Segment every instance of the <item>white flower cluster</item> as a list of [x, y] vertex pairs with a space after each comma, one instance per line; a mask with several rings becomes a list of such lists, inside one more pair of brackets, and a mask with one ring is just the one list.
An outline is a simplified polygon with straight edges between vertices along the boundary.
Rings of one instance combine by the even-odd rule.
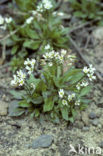
[[[48, 52], [45, 54], [43, 56], [45, 60], [46, 61], [50, 61], [51, 64], [53, 60], [54, 62], [54, 60], [60, 62], [58, 63], [63, 63], [64, 59], [65, 54], [66, 56], [67, 51], [63, 49], [61, 50], [61, 54], [58, 52], [56, 52], [53, 50], [49, 52]], [[46, 47], [45, 45], [45, 50], [50, 49], [50, 47], [48, 44]]]
[[37, 7], [37, 11], [42, 12], [44, 11], [44, 9], [48, 10], [52, 8], [53, 6], [51, 2], [52, 1], [46, 0], [42, 0], [41, 4], [40, 2], [39, 5]]
[[18, 70], [20, 71], [17, 71], [17, 75], [12, 76], [15, 78], [11, 81], [11, 85], [14, 86], [23, 86], [25, 82], [26, 75], [22, 70]]
[[27, 59], [24, 63], [25, 67], [28, 72], [29, 76], [33, 71], [35, 66], [36, 60], [34, 59], [30, 60], [28, 57]]
[[81, 88], [81, 87], [85, 87], [89, 85], [88, 81], [82, 81], [81, 83], [79, 82], [76, 86], [76, 87], [79, 91]]
[[37, 11], [33, 10], [31, 12], [34, 18], [35, 17], [38, 21], [45, 20], [42, 15], [42, 14]]
[[89, 66], [89, 69], [88, 67], [84, 67], [83, 70], [84, 73], [87, 74], [88, 77], [90, 81], [97, 79], [96, 78], [96, 76], [94, 76], [94, 71], [96, 70], [91, 63]]
[[4, 30], [6, 30], [6, 24], [8, 24], [12, 22], [12, 17], [7, 17], [3, 18], [0, 14], [0, 28]]
[[68, 95], [68, 100], [69, 102], [73, 100], [75, 97], [76, 96], [75, 93], [70, 94], [72, 95]]
[[[17, 71], [17, 74], [13, 76], [15, 78], [11, 81], [11, 85], [16, 87], [17, 86], [23, 86], [24, 85], [27, 74], [25, 73], [21, 70]], [[33, 71], [35, 66], [36, 60], [35, 59], [31, 59], [31, 61], [28, 57], [27, 60], [24, 62], [25, 68], [26, 69], [28, 74], [30, 75]], [[34, 84], [31, 84], [31, 87], [34, 88], [35, 88]]]
[[58, 93], [60, 98], [62, 99], [62, 104], [64, 105], [68, 105], [68, 102], [72, 101], [75, 97], [76, 96], [75, 93], [73, 93], [70, 95], [68, 95], [68, 101], [64, 99], [62, 98], [64, 98], [64, 94], [65, 94], [63, 89], [60, 89]]
[[76, 106], [79, 106], [80, 104], [80, 100], [77, 100], [75, 103]]

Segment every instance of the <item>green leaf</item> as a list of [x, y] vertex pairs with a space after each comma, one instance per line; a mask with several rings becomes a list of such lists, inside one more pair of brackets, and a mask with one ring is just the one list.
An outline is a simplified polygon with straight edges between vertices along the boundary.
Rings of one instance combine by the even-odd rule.
[[71, 80], [70, 84], [74, 84], [81, 80], [83, 78], [84, 74], [85, 73], [79, 73], [81, 72], [77, 73], [76, 75], [72, 76], [72, 80]]
[[9, 106], [8, 113], [9, 111], [9, 115], [10, 117], [21, 116], [25, 111], [26, 110], [22, 109], [19, 108], [19, 104], [18, 103], [20, 102], [15, 100], [11, 102]]
[[17, 5], [18, 5], [19, 9], [21, 9], [23, 11], [28, 11], [33, 9], [33, 4], [37, 1], [35, 0], [15, 0]]
[[43, 111], [46, 112], [51, 111], [52, 110], [54, 106], [54, 102], [52, 97], [47, 97], [49, 98], [45, 99], [45, 102], [43, 107]]
[[92, 87], [90, 86], [86, 86], [88, 87], [83, 88], [80, 93], [80, 96], [84, 96], [88, 94], [90, 91]]
[[39, 36], [36, 31], [35, 31], [30, 28], [29, 27], [26, 31], [26, 33], [28, 36], [29, 37], [32, 39], [39, 39]]
[[31, 104], [29, 102], [28, 104], [26, 100], [23, 100], [19, 102], [19, 106], [25, 108], [31, 107]]
[[81, 69], [76, 69], [72, 68], [70, 69], [63, 74], [65, 75], [61, 78], [62, 82], [67, 82], [73, 79], [73, 77], [74, 79], [76, 75], [81, 72]]
[[63, 119], [65, 119], [67, 122], [69, 120], [68, 115], [68, 109], [69, 108], [65, 107], [61, 109], [61, 111]]
[[35, 50], [39, 48], [41, 41], [28, 40], [27, 40], [23, 43], [23, 47], [28, 48]]
[[39, 104], [43, 103], [43, 97], [41, 96], [34, 97], [35, 93], [34, 92], [33, 98], [34, 99], [30, 101], [34, 104]]
[[34, 111], [35, 117], [37, 117], [41, 114], [40, 113], [39, 109], [35, 109]]
[[8, 92], [12, 95], [14, 95], [12, 96], [16, 99], [22, 99], [22, 96], [25, 96], [26, 92], [22, 90], [23, 91], [19, 91], [11, 90]]
[[74, 122], [74, 118], [72, 117], [70, 117], [69, 120], [72, 124]]
[[18, 45], [17, 45], [13, 46], [13, 47], [11, 51], [11, 55], [12, 53], [13, 55], [17, 52], [18, 48]]

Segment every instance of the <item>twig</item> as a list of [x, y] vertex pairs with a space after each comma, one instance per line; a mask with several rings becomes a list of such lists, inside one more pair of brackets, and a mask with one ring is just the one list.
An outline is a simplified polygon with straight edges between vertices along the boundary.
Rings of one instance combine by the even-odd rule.
[[[88, 67], [89, 65], [89, 63], [82, 54], [82, 53], [80, 48], [71, 37], [69, 37], [69, 39], [71, 43], [74, 47], [79, 55], [85, 63]], [[100, 76], [99, 72], [96, 71], [95, 73], [98, 79], [103, 82], [103, 78]]]
[[[69, 34], [73, 32], [86, 26], [92, 24], [92, 23], [98, 21], [96, 20], [92, 20], [92, 21], [84, 23], [80, 25], [75, 27], [69, 31]], [[92, 26], [92, 28], [93, 28], [93, 27]]]
[[20, 28], [22, 28], [26, 25], [25, 24], [23, 25], [19, 28], [17, 28], [17, 29], [13, 31], [9, 34], [3, 38], [1, 40], [0, 38], [0, 42], [1, 42], [7, 39], [19, 31]]
[[88, 35], [86, 43], [84, 49], [87, 49], [89, 42], [91, 38], [91, 37], [92, 36]]

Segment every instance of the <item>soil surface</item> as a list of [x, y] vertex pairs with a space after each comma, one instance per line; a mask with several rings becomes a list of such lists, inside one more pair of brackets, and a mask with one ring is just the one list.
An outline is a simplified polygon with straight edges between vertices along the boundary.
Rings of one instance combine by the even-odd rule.
[[[24, 116], [15, 118], [9, 117], [8, 112], [8, 107], [12, 101], [12, 97], [9, 92], [11, 89], [10, 85], [11, 77], [9, 67], [4, 65], [0, 65], [0, 156], [81, 156], [89, 155], [92, 156], [99, 156], [97, 155], [103, 156], [103, 81], [97, 80], [94, 84], [94, 88], [91, 93], [91, 97], [92, 101], [86, 110], [78, 113], [77, 117], [74, 123], [69, 125], [65, 122], [61, 121], [61, 124], [55, 124], [48, 121], [42, 119], [38, 120], [34, 119], [34, 120], [27, 116]], [[82, 50], [82, 54], [88, 62], [93, 64], [96, 68], [102, 78], [103, 78], [103, 50], [102, 52], [103, 46], [103, 28], [99, 28], [90, 30], [88, 28], [83, 28], [79, 30], [74, 31], [71, 34], [72, 38], [75, 38], [76, 43], [79, 45]], [[44, 134], [53, 136], [53, 141], [52, 145], [47, 148], [40, 148], [34, 149], [30, 146], [35, 139], [39, 137]], [[92, 150], [90, 154], [87, 152], [89, 148], [91, 148], [95, 149], [94, 154]], [[75, 152], [69, 153], [71, 149], [70, 146], [75, 147]], [[96, 153], [100, 146], [102, 154]], [[83, 148], [82, 153], [79, 153], [79, 146]], [[80, 67], [82, 60], [80, 58]], [[1, 58], [1, 53], [0, 56]]]
[[[7, 109], [12, 100], [12, 98], [9, 93], [10, 89], [10, 84], [11, 78], [9, 70], [9, 67], [5, 67], [3, 65], [1, 69], [0, 67], [0, 110], [4, 109], [2, 113], [2, 111], [0, 111], [1, 115], [0, 118], [0, 156], [73, 156], [86, 155], [85, 153], [81, 154], [78, 153], [78, 147], [79, 145], [84, 147], [84, 150], [92, 147], [96, 149], [97, 147], [101, 147], [101, 151], [103, 147], [103, 84], [99, 81], [95, 82], [94, 85], [94, 89], [93, 89], [91, 94], [92, 102], [91, 102], [86, 110], [82, 112], [78, 112], [78, 114], [74, 124], [69, 124], [69, 125], [66, 123], [61, 121], [61, 123], [59, 124], [54, 124], [45, 120], [34, 120], [29, 117], [12, 118], [8, 116]], [[37, 138], [43, 134], [52, 135], [54, 140], [51, 146], [47, 148], [42, 148], [34, 149], [29, 145]], [[78, 154], [74, 153], [69, 153], [70, 147], [70, 145], [74, 146]], [[98, 155], [91, 152], [90, 156], [96, 156]], [[98, 55], [94, 52], [94, 58], [92, 55], [92, 61], [95, 57], [95, 54]], [[101, 156], [103, 155], [103, 153], [102, 152]]]

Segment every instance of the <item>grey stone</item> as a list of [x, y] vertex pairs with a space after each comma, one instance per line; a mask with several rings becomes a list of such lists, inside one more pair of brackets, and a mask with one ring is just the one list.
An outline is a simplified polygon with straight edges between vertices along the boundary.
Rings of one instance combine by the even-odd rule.
[[83, 129], [82, 129], [84, 132], [89, 131], [89, 127], [83, 127]]
[[89, 115], [90, 120], [91, 119], [95, 119], [97, 117], [95, 113], [93, 112], [92, 111]]
[[99, 122], [96, 118], [95, 120], [92, 121], [92, 125], [94, 126], [98, 126]]
[[103, 148], [103, 141], [101, 141], [99, 145], [99, 147]]
[[82, 121], [75, 121], [74, 126], [80, 129], [82, 129], [84, 125]]
[[48, 148], [50, 145], [51, 147], [51, 145], [53, 141], [53, 136], [51, 135], [42, 135], [40, 136], [32, 142], [31, 148], [32, 147], [34, 149], [36, 149], [40, 147], [43, 148]]
[[89, 125], [89, 120], [88, 116], [86, 112], [82, 112], [82, 119], [83, 123], [87, 126]]
[[5, 101], [0, 101], [0, 116], [4, 116], [7, 115], [8, 107], [8, 103], [3, 102]]

